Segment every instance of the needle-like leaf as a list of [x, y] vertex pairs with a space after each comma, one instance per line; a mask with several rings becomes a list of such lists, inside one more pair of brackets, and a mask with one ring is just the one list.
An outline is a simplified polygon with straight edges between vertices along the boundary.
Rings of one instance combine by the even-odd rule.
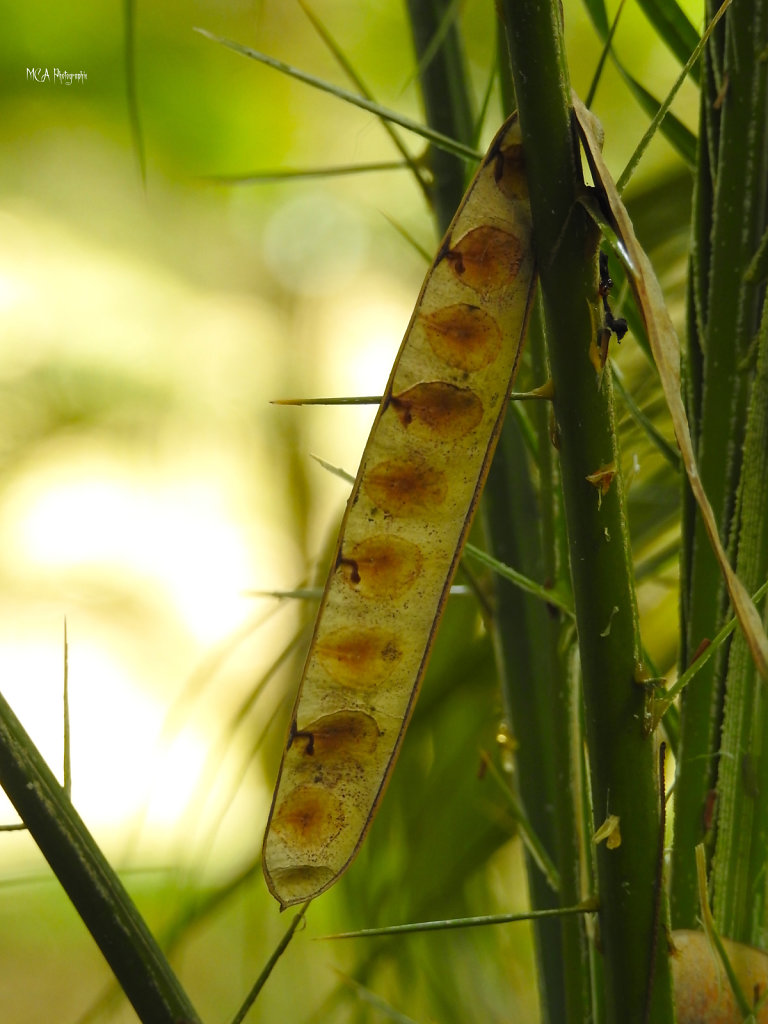
[[309, 85], [374, 114], [381, 119], [397, 124], [422, 137], [439, 148], [470, 161], [478, 161], [483, 155], [476, 150], [429, 128], [411, 118], [383, 106], [366, 98], [335, 85], [261, 52], [228, 39], [216, 35], [198, 26], [195, 31], [214, 42], [218, 43], [244, 56], [262, 63]]

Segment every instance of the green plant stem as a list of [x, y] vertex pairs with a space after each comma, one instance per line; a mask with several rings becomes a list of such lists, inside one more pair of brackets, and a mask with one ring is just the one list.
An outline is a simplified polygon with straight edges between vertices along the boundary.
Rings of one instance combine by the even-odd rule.
[[549, 918], [561, 918], [592, 913], [597, 909], [593, 902], [586, 901], [577, 905], [512, 914], [486, 915], [460, 919], [448, 919], [440, 921], [412, 922], [401, 925], [385, 926], [332, 934], [317, 937], [317, 941], [366, 938], [471, 928], [514, 923]]
[[[721, 143], [737, 142], [735, 132], [747, 131], [736, 157], [748, 167], [730, 167], [736, 160], [722, 149], [721, 165], [734, 180], [731, 189], [745, 188], [736, 208], [741, 234], [732, 238], [723, 210], [721, 214], [732, 253], [739, 258], [738, 277], [729, 284], [738, 287], [734, 347], [743, 360], [734, 367], [736, 401], [747, 407], [747, 389], [750, 385], [735, 521], [737, 571], [749, 589], [754, 589], [768, 572], [768, 318], [765, 293], [745, 278], [766, 224], [768, 162], [763, 132], [768, 111], [764, 52], [768, 43], [768, 2], [755, 0], [738, 5], [727, 26], [729, 87], [739, 91], [724, 103]], [[765, 944], [766, 891], [765, 872], [765, 848], [768, 837], [768, 751], [766, 747], [768, 712], [764, 682], [759, 679], [740, 632], [734, 637], [729, 654], [718, 775], [718, 825], [714, 865], [714, 914], [719, 930], [736, 941]], [[757, 339], [757, 365], [753, 381], [748, 354], [758, 316], [758, 298], [762, 296], [763, 312]], [[717, 310], [713, 297], [709, 308]]]
[[[543, 603], [524, 594], [509, 581], [494, 578], [495, 603], [493, 621], [493, 638], [506, 715], [515, 737], [515, 787], [531, 826], [559, 868], [556, 790], [556, 751], [552, 717], [569, 714], [569, 704], [553, 700], [552, 687], [563, 672], [558, 657], [557, 631], [559, 623], [551, 617]], [[537, 539], [539, 516], [524, 447], [514, 418], [507, 418], [484, 492], [484, 521], [490, 546], [495, 556], [539, 575], [541, 558]], [[543, 1020], [566, 1020], [562, 941], [560, 921], [538, 921], [534, 931]], [[566, 900], [562, 892], [552, 892], [535, 864], [527, 859], [528, 887], [533, 908], [555, 908]], [[573, 871], [573, 861], [566, 866]]]
[[[768, 706], [764, 683], [758, 676], [743, 636], [739, 631], [732, 642], [729, 660], [718, 778], [718, 827], [714, 866], [714, 912], [719, 930], [736, 941], [765, 945], [766, 905], [765, 852], [768, 840]], [[760, 334], [757, 371], [751, 394], [745, 442], [739, 514], [740, 521], [737, 572], [750, 589], [768, 573], [768, 408], [768, 303], [765, 304]]]
[[[493, 634], [505, 708], [515, 735], [516, 788], [531, 826], [555, 860], [560, 878], [559, 892], [553, 892], [534, 863], [527, 861], [531, 905], [539, 910], [576, 903], [580, 899], [581, 876], [579, 772], [574, 770], [579, 760], [578, 719], [574, 678], [568, 671], [568, 649], [562, 631], [570, 625], [562, 613], [520, 591], [508, 581], [496, 577]], [[534, 490], [528, 457], [517, 422], [510, 416], [505, 424], [484, 492], [485, 526], [495, 556], [551, 583], [558, 577], [555, 524], [557, 501], [547, 424], [549, 409], [542, 409], [539, 424], [539, 495]], [[536, 921], [535, 934], [542, 1019], [553, 1022], [589, 1019], [588, 951], [583, 923], [577, 919]], [[543, 365], [543, 340], [540, 322], [536, 316], [528, 334], [534, 360]]]
[[[662, 931], [654, 935], [654, 908], [663, 895], [658, 889], [659, 804], [653, 743], [642, 734], [644, 691], [637, 683], [640, 645], [609, 374], [603, 375], [602, 388], [588, 353], [597, 329], [596, 231], [579, 205], [580, 169], [570, 119], [570, 92], [558, 3], [506, 0], [502, 4], [521, 119], [555, 397], [554, 402], [583, 683], [586, 728], [594, 809], [598, 826], [609, 813], [619, 816], [622, 840], [616, 849], [600, 842], [596, 852], [601, 943], [603, 948], [607, 1020], [624, 1024], [670, 1024], [674, 1020], [668, 959]], [[601, 501], [586, 476], [612, 463], [617, 474]]]
[[136, 157], [143, 187], [147, 186], [146, 156], [145, 145], [138, 98], [136, 66], [136, 7], [135, 0], [123, 0], [125, 81], [126, 99], [132, 143]]
[[[445, 19], [455, 15], [456, 5], [445, 0], [408, 0], [408, 9], [415, 50], [419, 64], [418, 70], [426, 116], [427, 124], [443, 134], [468, 144], [472, 141], [474, 124], [463, 51], [455, 22], [445, 24]], [[466, 186], [466, 168], [463, 160], [431, 145], [428, 159], [434, 176], [430, 192], [435, 216], [441, 232], [446, 229], [455, 212]], [[439, 38], [439, 46], [434, 45]]]
[[[705, 839], [704, 808], [716, 778], [716, 765], [712, 757], [719, 722], [720, 688], [716, 658], [700, 671], [696, 691], [681, 696], [681, 726], [677, 756], [674, 831], [670, 877], [670, 905], [673, 928], [696, 928], [698, 912], [697, 879], [693, 849]], [[703, 379], [704, 306], [707, 287], [711, 237], [712, 180], [709, 145], [711, 104], [704, 101], [704, 93], [712, 97], [710, 47], [705, 52], [705, 74], [703, 78], [694, 198], [693, 231], [689, 284], [685, 390], [686, 408], [694, 445], [698, 453]], [[697, 509], [687, 478], [682, 478], [682, 534], [680, 575], [681, 635], [678, 674], [683, 676], [697, 657], [697, 648], [703, 639], [712, 639], [716, 633], [715, 608], [709, 595], [710, 605], [698, 600], [691, 583], [696, 557], [702, 550], [695, 537]], [[712, 614], [711, 634], [695, 638], [700, 627], [692, 622], [708, 608]], [[710, 582], [718, 585], [713, 575]]]
[[5, 700], [0, 694], [0, 783], [96, 942], [143, 1024], [199, 1024], [199, 1017], [140, 914], [74, 808], [68, 797]]
[[310, 901], [307, 901], [294, 917], [291, 923], [269, 958], [266, 964], [243, 1003], [232, 1020], [231, 1024], [242, 1024], [250, 1009], [256, 1000], [278, 961], [289, 945], [297, 929], [304, 919]]
[[[748, 375], [742, 367], [759, 322], [758, 288], [743, 277], [758, 244], [765, 219], [765, 69], [758, 51], [766, 44], [766, 0], [744, 0], [731, 6], [708, 44], [702, 82], [699, 153], [691, 278], [691, 323], [688, 352], [688, 410], [701, 479], [719, 523], [721, 538], [734, 548], [733, 518], [743, 450]], [[677, 773], [671, 895], [673, 926], [694, 927], [698, 911], [694, 847], [706, 840], [705, 806], [717, 780], [726, 652], [704, 667], [696, 684], [684, 693], [681, 705], [681, 735]], [[716, 635], [727, 614], [721, 577], [699, 516], [694, 511], [686, 488], [681, 586], [684, 640], [681, 649], [681, 670], [690, 661], [701, 642]]]
[[[521, 797], [556, 856], [559, 878], [558, 901], [561, 906], [578, 900], [584, 883], [583, 746], [578, 707], [578, 677], [573, 668], [574, 630], [554, 609], [535, 611], [531, 601], [512, 602], [509, 588], [497, 585], [495, 644], [504, 701], [520, 747], [518, 785]], [[492, 551], [514, 546], [520, 561], [545, 582], [551, 596], [554, 587], [568, 592], [571, 604], [559, 476], [550, 436], [551, 405], [537, 404], [530, 411], [538, 486], [532, 485], [530, 460], [526, 455], [519, 424], [506, 422], [486, 487], [485, 507], [489, 541]], [[538, 921], [534, 927], [542, 1021], [598, 1021], [592, 1000], [590, 951], [583, 919], [560, 919], [559, 923]], [[550, 380], [543, 329], [543, 314], [539, 300], [530, 321], [528, 343], [533, 380]], [[505, 36], [499, 30], [497, 45], [502, 97], [507, 112], [517, 106]], [[532, 906], [545, 909], [555, 902], [529, 857], [527, 863]], [[539, 771], [545, 761], [549, 771]]]

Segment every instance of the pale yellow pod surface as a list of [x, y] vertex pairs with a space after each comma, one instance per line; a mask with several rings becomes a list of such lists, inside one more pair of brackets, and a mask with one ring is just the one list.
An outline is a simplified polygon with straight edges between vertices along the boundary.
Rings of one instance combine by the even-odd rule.
[[283, 907], [312, 898], [329, 887], [354, 858], [380, 800], [413, 707], [437, 625], [489, 465], [517, 368], [534, 288], [530, 211], [518, 123], [513, 117], [502, 127], [472, 182], [428, 272], [369, 437], [342, 524], [335, 561], [325, 587], [283, 757], [264, 842], [263, 865], [268, 886]]
[[[677, 1024], [740, 1024], [743, 1020], [723, 966], [705, 934], [697, 931], [673, 931], [672, 938], [675, 949], [672, 960]], [[750, 1005], [760, 1007], [754, 1018], [756, 1024], [768, 1024], [768, 1001], [763, 1001], [768, 989], [768, 955], [760, 949], [722, 939], [724, 949], [737, 978], [744, 997]]]

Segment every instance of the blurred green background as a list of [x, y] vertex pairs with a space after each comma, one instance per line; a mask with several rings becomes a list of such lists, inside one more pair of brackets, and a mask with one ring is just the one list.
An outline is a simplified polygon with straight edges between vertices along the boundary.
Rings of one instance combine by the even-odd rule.
[[[205, 1020], [229, 1018], [288, 923], [266, 892], [256, 863], [290, 698], [301, 670], [301, 643], [289, 646], [313, 612], [304, 604], [250, 594], [316, 582], [348, 488], [311, 460], [311, 453], [354, 473], [373, 414], [372, 408], [293, 409], [270, 406], [271, 398], [380, 393], [417, 296], [425, 263], [388, 221], [390, 217], [432, 252], [437, 242], [423, 197], [405, 170], [251, 185], [222, 185], [210, 177], [394, 160], [395, 150], [376, 118], [237, 55], [192, 31], [198, 25], [348, 87], [342, 73], [297, 2], [149, 3], [136, 7], [136, 92], [147, 165], [143, 184], [127, 106], [125, 34], [122, 8], [83, 0], [61, 6], [4, 4], [0, 56], [0, 672], [2, 691], [53, 766], [62, 760], [63, 623], [68, 629], [74, 803], [124, 877], [158, 935], [176, 939], [174, 962]], [[309, 939], [333, 929], [525, 907], [521, 854], [500, 788], [477, 775], [482, 750], [492, 748], [501, 713], [489, 647], [472, 599], [454, 599], [402, 758], [370, 842], [340, 886], [315, 905], [249, 1018], [255, 1021], [386, 1020], [350, 979], [366, 984], [415, 1021], [536, 1020], [532, 954], [526, 925], [386, 941], [324, 944]], [[0, 1015], [13, 1024], [77, 1020], [107, 992], [111, 975], [24, 832], [0, 837]], [[381, 103], [417, 118], [421, 114], [406, 12], [395, 0], [317, 0], [314, 9]], [[679, 322], [682, 311], [690, 183], [680, 158], [659, 138], [652, 145], [628, 193]], [[640, 560], [675, 542], [677, 483], [624, 414], [625, 465], [638, 458], [629, 501]], [[647, 123], [610, 64], [594, 105], [605, 126], [608, 163], [618, 175]], [[629, 2], [615, 44], [635, 75], [662, 98], [678, 69]], [[662, 671], [674, 665], [675, 568], [640, 589], [645, 637]], [[493, 4], [467, 0], [459, 16], [479, 104], [496, 52]], [[565, 20], [574, 87], [585, 95], [602, 48], [580, 4], [565, 0]], [[638, 402], [664, 424], [657, 386], [643, 355], [627, 341], [619, 358]], [[184, 931], [178, 921], [230, 884], [232, 893]], [[696, 124], [696, 94], [684, 88], [673, 109], [690, 128]], [[119, 1000], [100, 1007], [103, 1021], [136, 1020]], [[503, 116], [494, 98], [481, 140], [484, 147]], [[88, 75], [68, 86], [54, 80], [54, 68]], [[701, 4], [689, 4], [689, 17], [700, 28]], [[47, 82], [30, 79], [31, 68], [50, 70]]]

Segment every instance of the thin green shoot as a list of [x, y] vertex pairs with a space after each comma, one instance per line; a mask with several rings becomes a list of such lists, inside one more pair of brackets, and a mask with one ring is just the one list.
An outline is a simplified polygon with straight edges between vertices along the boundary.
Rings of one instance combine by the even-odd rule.
[[166, 714], [162, 727], [161, 738], [165, 740], [174, 735], [196, 701], [207, 688], [213, 685], [217, 675], [223, 668], [229, 658], [234, 656], [240, 646], [249, 641], [256, 631], [267, 628], [270, 621], [280, 610], [281, 605], [274, 605], [261, 615], [244, 623], [228, 637], [209, 652], [189, 676]]
[[[639, 0], [639, 5], [654, 28], [657, 35], [667, 46], [682, 65], [698, 40], [698, 33], [676, 0]], [[585, 5], [600, 35], [605, 36], [608, 30], [608, 17], [604, 0], [585, 0]], [[698, 81], [697, 70], [695, 66], [690, 73], [694, 81]]]
[[136, 14], [134, 0], [124, 0], [123, 8], [124, 20], [124, 50], [126, 99], [131, 136], [139, 167], [142, 184], [145, 189], [147, 181], [145, 146], [138, 99], [136, 71], [136, 55], [135, 36]]
[[450, 138], [406, 116], [308, 73], [266, 54], [212, 33], [197, 26], [194, 30], [205, 37], [244, 56], [257, 61], [331, 95], [376, 115], [381, 119], [397, 124], [430, 142], [438, 148], [472, 162], [479, 162], [483, 155], [477, 150]]
[[646, 435], [651, 442], [670, 465], [679, 473], [682, 469], [682, 461], [679, 450], [671, 445], [663, 436], [648, 417], [638, 406], [624, 384], [621, 372], [612, 359], [610, 365], [613, 381], [631, 417]]
[[382, 398], [379, 394], [375, 396], [356, 396], [322, 397], [291, 399], [277, 399], [271, 400], [270, 404], [285, 406], [332, 406], [355, 405], [380, 405]]
[[676, 81], [659, 108], [616, 183], [619, 194], [624, 190], [636, 168], [654, 134], [664, 119], [675, 96], [687, 77], [691, 68], [697, 61], [715, 27], [730, 5], [733, 0], [724, 0], [720, 7], [712, 19], [682, 70]]
[[[682, 64], [695, 45], [698, 34], [677, 0], [639, 0], [639, 4], [658, 36]], [[694, 66], [691, 70], [691, 78], [698, 83], [698, 69]]]
[[462, 4], [461, 0], [450, 0], [441, 13], [440, 21], [427, 47], [421, 55], [416, 67], [405, 84], [409, 85], [414, 81], [421, 77], [425, 70], [433, 60], [444, 43], [447, 36], [453, 25], [458, 19]]
[[[249, 589], [242, 592], [246, 597], [271, 598], [282, 600], [290, 599], [294, 600], [319, 601], [322, 596], [323, 587], [302, 587], [304, 588], [266, 590], [258, 589]], [[473, 596], [475, 592], [473, 588], [465, 585], [453, 585], [449, 591], [451, 595], [460, 597]]]
[[542, 919], [594, 913], [599, 909], [595, 898], [589, 898], [574, 906], [545, 909], [513, 914], [487, 915], [456, 919], [439, 920], [373, 928], [318, 937], [318, 940], [332, 940], [374, 937], [449, 930], [505, 924]]
[[[250, 737], [253, 732], [253, 723], [249, 717], [257, 701], [266, 691], [269, 685], [305, 643], [309, 632], [308, 625], [297, 630], [262, 673], [254, 685], [250, 687], [222, 725], [206, 757], [201, 774], [202, 783], [198, 786], [195, 803], [189, 812], [191, 820], [184, 834], [191, 837], [196, 823], [206, 820], [204, 812], [208, 799], [214, 799], [217, 773], [227, 757], [231, 761], [243, 758], [242, 749], [238, 750], [238, 740], [244, 731]], [[279, 702], [267, 720], [264, 714], [258, 716], [258, 735], [254, 742], [258, 745], [280, 712]], [[221, 818], [223, 812], [220, 801], [216, 808]], [[246, 765], [252, 760], [249, 754], [245, 760]], [[191, 847], [191, 839], [186, 844]]]
[[695, 847], [696, 866], [699, 898], [702, 923], [706, 934], [712, 946], [716, 951], [726, 973], [743, 1022], [752, 1019], [753, 1009], [747, 1001], [717, 931], [708, 901], [708, 893], [706, 869], [706, 856], [703, 842]]
[[[194, 890], [201, 875], [205, 874], [219, 835], [229, 812], [238, 799], [253, 769], [254, 762], [259, 758], [268, 736], [281, 733], [291, 702], [283, 697], [266, 717], [262, 711], [255, 718], [257, 732], [250, 747], [232, 751], [226, 749], [220, 752], [218, 766], [222, 765], [226, 756], [229, 765], [227, 791], [222, 797], [216, 790], [217, 779], [209, 768], [208, 777], [210, 781], [198, 787], [202, 802], [215, 804], [215, 819], [211, 819], [210, 815], [188, 815], [183, 828], [185, 844], [189, 857], [189, 867], [180, 873], [177, 885], [180, 890]], [[235, 724], [239, 734], [245, 733], [247, 737], [253, 734], [254, 723], [251, 719]], [[253, 863], [252, 868], [259, 877], [260, 855]], [[207, 759], [207, 764], [216, 763], [211, 759]]]
[[403, 161], [380, 161], [363, 164], [320, 167], [255, 171], [245, 174], [223, 175], [205, 175], [202, 180], [215, 184], [230, 185], [253, 185], [277, 183], [289, 180], [296, 180], [322, 178], [406, 169], [409, 165]]
[[[692, 132], [670, 112], [661, 125], [662, 132], [676, 149], [689, 166], [694, 167], [696, 158], [696, 139]], [[615, 50], [610, 50], [611, 56], [617, 69], [643, 110], [652, 116], [659, 110], [659, 101], [629, 73], [617, 56]], [[609, 33], [608, 18], [604, 3], [593, 0], [585, 0], [588, 11], [601, 38], [605, 39]], [[694, 47], [699, 36], [694, 30], [690, 42], [685, 51], [685, 56], [680, 57], [681, 63]], [[695, 64], [691, 76], [695, 78]]]
[[613, 39], [622, 13], [625, 0], [620, 0], [615, 16], [605, 39], [603, 48], [585, 100], [585, 105], [589, 108], [591, 108], [602, 74], [606, 60], [611, 50]]
[[495, 62], [492, 68], [481, 100], [479, 113], [475, 123], [473, 134], [474, 141], [479, 145], [480, 137], [489, 107], [498, 70]]
[[654, 910], [651, 934], [651, 942], [648, 979], [644, 1015], [645, 1024], [650, 1024], [652, 1008], [652, 999], [657, 957], [657, 951], [660, 928], [662, 921], [662, 913], [664, 870], [664, 856], [665, 844], [667, 799], [665, 789], [665, 772], [666, 744], [663, 740], [659, 746], [658, 756], [659, 760], [658, 765], [660, 816], [657, 852], [657, 873], [654, 897]]
[[528, 820], [526, 815], [509, 784], [486, 752], [482, 750], [482, 763], [488, 774], [500, 788], [506, 798], [523, 844], [534, 862], [542, 873], [553, 892], [560, 892], [560, 876], [557, 868], [549, 856], [543, 844]]
[[[383, 397], [382, 395], [374, 396], [357, 396], [319, 397], [295, 399], [277, 399], [271, 400], [270, 404], [285, 406], [329, 406], [352, 405], [380, 405]], [[551, 382], [548, 381], [543, 385], [526, 392], [512, 392], [509, 397], [510, 401], [520, 402], [531, 401], [551, 400], [552, 396]]]
[[261, 991], [278, 961], [290, 943], [297, 929], [304, 919], [307, 910], [311, 901], [307, 901], [293, 919], [289, 927], [272, 953], [242, 1005], [232, 1020], [232, 1024], [241, 1024]]
[[[300, 7], [321, 39], [330, 51], [344, 72], [367, 100], [374, 102], [374, 96], [341, 49], [322, 23], [304, 0], [298, 0]], [[384, 121], [384, 127], [396, 147], [402, 155], [405, 161], [405, 165], [410, 168], [425, 198], [429, 201], [429, 186], [421, 171], [418, 161], [414, 159], [390, 122]]]
[[[711, 642], [701, 649], [697, 657], [678, 678], [674, 685], [667, 690], [664, 697], [657, 701], [654, 713], [654, 725], [658, 724], [666, 713], [670, 705], [695, 676], [718, 650], [735, 629], [738, 622], [737, 616], [732, 616], [714, 637]], [[766, 580], [751, 598], [756, 605], [768, 592], [768, 580]]]
[[419, 255], [427, 265], [431, 265], [433, 257], [405, 228], [386, 213], [382, 211], [383, 216], [390, 224], [409, 244]]
[[381, 997], [359, 982], [337, 970], [336, 974], [346, 986], [353, 990], [360, 1000], [368, 1004], [385, 1017], [396, 1024], [419, 1024], [412, 1018], [407, 1016], [394, 1008]]
[[500, 576], [513, 583], [525, 592], [542, 600], [548, 604], [557, 608], [570, 617], [575, 615], [569, 598], [565, 596], [558, 588], [548, 588], [530, 579], [471, 543], [467, 543], [464, 550], [464, 554], [490, 568]]
[[[237, 796], [238, 779], [243, 780], [252, 761], [252, 752], [245, 751], [245, 744], [238, 742], [240, 736], [255, 737], [253, 745], [257, 748], [284, 710], [283, 704], [278, 700], [271, 711], [260, 711], [258, 715], [253, 714], [254, 707], [280, 673], [306, 642], [310, 632], [308, 624], [296, 631], [243, 696], [239, 703], [221, 723], [201, 770], [195, 800], [186, 813], [185, 821], [179, 832], [184, 835], [188, 863], [196, 865], [195, 870], [199, 871], [201, 859], [209, 853], [213, 846], [209, 835], [199, 836], [202, 825], [209, 829], [210, 816], [206, 813], [209, 804], [218, 799], [215, 809], [218, 823], [223, 819], [227, 804]], [[226, 801], [217, 795], [216, 785], [225, 762], [230, 766], [229, 777], [233, 780]], [[172, 712], [165, 719], [163, 734], [168, 737], [178, 726], [178, 712]], [[136, 823], [134, 836], [139, 834], [142, 821], [140, 815]], [[177, 711], [186, 710], [186, 703]], [[212, 673], [206, 682], [213, 678]], [[200, 852], [195, 852], [196, 845]]]
[[[659, 578], [666, 568], [677, 567], [679, 562], [680, 542], [678, 531], [671, 529], [667, 531], [668, 539], [651, 553], [638, 560], [635, 567], [635, 578], [638, 583], [653, 578], [660, 584], [664, 580]], [[678, 585], [670, 579], [668, 583], [670, 587]]]
[[[476, 574], [470, 567], [467, 559], [462, 558], [459, 564], [457, 574], [460, 574], [467, 582], [468, 589], [476, 601], [483, 621], [486, 626], [492, 620], [493, 614], [493, 609], [489, 598]], [[450, 587], [449, 594], [453, 591], [453, 587]]]

